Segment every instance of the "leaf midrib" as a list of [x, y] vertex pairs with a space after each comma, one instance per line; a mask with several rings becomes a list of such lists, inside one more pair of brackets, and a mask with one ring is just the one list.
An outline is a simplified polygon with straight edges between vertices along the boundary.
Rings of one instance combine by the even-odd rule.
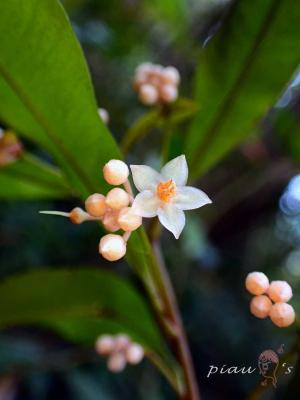
[[215, 136], [217, 133], [218, 129], [222, 123], [224, 117], [236, 99], [244, 80], [250, 72], [251, 67], [256, 60], [255, 56], [263, 39], [268, 32], [274, 20], [279, 8], [280, 4], [279, 0], [273, 0], [268, 12], [257, 35], [241, 69], [240, 73], [223, 101], [218, 113], [215, 119], [207, 130], [202, 143], [198, 148], [193, 157], [191, 162], [192, 170], [196, 169], [195, 167], [198, 163], [199, 158], [203, 158]]
[[40, 111], [36, 108], [34, 104], [29, 97], [18, 83], [4, 66], [0, 62], [0, 73], [5, 81], [20, 100], [24, 106], [33, 118], [42, 129], [44, 133], [61, 152], [63, 156], [73, 170], [77, 175], [82, 183], [89, 192], [91, 192], [95, 189], [93, 184], [89, 177], [80, 166], [77, 160], [60, 139], [47, 120]]

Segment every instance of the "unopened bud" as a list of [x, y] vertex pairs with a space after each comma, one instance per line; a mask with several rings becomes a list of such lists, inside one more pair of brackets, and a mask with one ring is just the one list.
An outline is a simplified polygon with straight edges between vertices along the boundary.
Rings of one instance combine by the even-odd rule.
[[124, 240], [122, 236], [114, 234], [109, 234], [102, 237], [99, 244], [99, 251], [100, 253], [106, 260], [111, 261], [115, 261], [121, 259], [126, 253], [126, 243]]
[[160, 97], [164, 102], [169, 103], [173, 102], [177, 99], [178, 95], [178, 91], [176, 86], [175, 85], [167, 84], [168, 85], [163, 85], [160, 90]]
[[89, 214], [85, 212], [85, 211], [78, 207], [76, 207], [69, 213], [69, 217], [72, 223], [76, 224], [80, 224], [90, 219], [90, 218]]
[[124, 183], [128, 179], [129, 173], [129, 169], [128, 167], [123, 161], [119, 160], [113, 160], [115, 159], [111, 160], [104, 166], [103, 170], [104, 178], [109, 184], [114, 185], [120, 185]]
[[112, 372], [117, 373], [123, 371], [126, 365], [126, 358], [124, 354], [125, 353], [119, 352], [121, 353], [115, 352], [117, 353], [113, 353], [108, 359], [107, 364], [108, 369]]
[[122, 209], [121, 210], [119, 214], [118, 221], [118, 222], [121, 228], [125, 231], [133, 231], [137, 229], [141, 226], [142, 222], [142, 217], [139, 216], [134, 213], [131, 207], [126, 207]]
[[130, 197], [129, 195], [124, 189], [120, 188], [112, 188], [108, 193], [106, 197], [106, 202], [107, 206], [114, 210], [119, 210], [124, 207], [127, 207], [130, 201]]
[[94, 193], [87, 198], [85, 202], [85, 206], [86, 210], [91, 216], [98, 217], [102, 217], [107, 209], [105, 197], [104, 195], [96, 193]]
[[142, 103], [146, 105], [151, 105], [155, 104], [158, 100], [159, 95], [157, 90], [153, 85], [149, 84], [142, 84], [139, 90], [139, 97]]
[[96, 340], [95, 347], [96, 352], [101, 355], [107, 355], [111, 353], [114, 349], [115, 342], [113, 337], [109, 335], [102, 335]]
[[144, 356], [144, 351], [141, 345], [140, 345], [136, 343], [133, 343], [129, 345], [126, 351], [126, 359], [128, 363], [133, 364], [137, 364], [141, 362]]

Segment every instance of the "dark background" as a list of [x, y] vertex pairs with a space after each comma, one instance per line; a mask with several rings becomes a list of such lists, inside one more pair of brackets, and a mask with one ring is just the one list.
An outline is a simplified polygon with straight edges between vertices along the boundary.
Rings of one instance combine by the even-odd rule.
[[[300, 176], [290, 154], [281, 148], [271, 116], [277, 111], [272, 109], [261, 125], [261, 135], [249, 140], [228, 156], [199, 182], [199, 186], [213, 198], [214, 205], [200, 212], [191, 212], [181, 240], [176, 244], [167, 231], [163, 234], [163, 247], [184, 320], [200, 386], [204, 399], [298, 399], [300, 382], [297, 364], [297, 343], [298, 337], [296, 325], [283, 331], [266, 320], [258, 320], [249, 314], [250, 297], [243, 288], [246, 273], [255, 270], [263, 271], [272, 279], [286, 279], [292, 286], [295, 294], [292, 303], [299, 311], [300, 250]], [[111, 121], [109, 126], [119, 141], [125, 130], [145, 110], [138, 102], [131, 85], [134, 68], [144, 60], [178, 67], [182, 77], [180, 93], [186, 97], [193, 97], [193, 76], [200, 49], [207, 38], [219, 28], [228, 5], [227, 1], [197, 1], [79, 0], [65, 0], [65, 5], [76, 33], [83, 46], [90, 69], [99, 105], [109, 111]], [[145, 360], [140, 367], [128, 368], [120, 376], [107, 372], [104, 362], [95, 355], [92, 349], [82, 349], [65, 342], [50, 331], [23, 327], [0, 333], [0, 399], [40, 400], [47, 399], [97, 400], [128, 399], [158, 400], [175, 398], [172, 391], [154, 368]], [[84, 263], [115, 270], [134, 279], [125, 263], [114, 266], [104, 264], [95, 250], [99, 237], [98, 226], [91, 224], [74, 226], [59, 218], [44, 218], [37, 213], [41, 209], [69, 209], [78, 203], [73, 200], [69, 202], [0, 202], [0, 273], [2, 277], [32, 268], [67, 265], [75, 268]], [[281, 378], [277, 389], [268, 388], [260, 397], [255, 388], [261, 389], [259, 372], [243, 375], [216, 374], [207, 379], [209, 366], [257, 366], [258, 355], [265, 349], [279, 349], [283, 343], [285, 351], [280, 358], [287, 357], [287, 364], [295, 366], [292, 375]], [[153, 131], [151, 135], [135, 147], [128, 160], [141, 163], [156, 163], [161, 138], [159, 132]], [[287, 108], [296, 115], [298, 107], [297, 80], [287, 90], [277, 106]]]

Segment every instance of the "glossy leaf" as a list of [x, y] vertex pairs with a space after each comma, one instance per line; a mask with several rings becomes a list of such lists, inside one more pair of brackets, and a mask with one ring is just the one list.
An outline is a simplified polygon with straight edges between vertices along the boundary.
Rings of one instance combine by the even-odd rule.
[[67, 174], [74, 188], [85, 195], [105, 187], [105, 183], [101, 178], [101, 167], [108, 159], [119, 157], [120, 153], [112, 137], [99, 117], [92, 87], [86, 64], [80, 47], [73, 33], [68, 20], [58, 0], [12, 0], [2, 5], [0, 16], [0, 34], [2, 39], [0, 49], [0, 119], [19, 133], [47, 148]]
[[129, 283], [109, 272], [85, 268], [73, 270], [47, 270], [35, 271], [9, 278], [0, 284], [0, 328], [24, 324], [28, 325], [37, 324], [49, 326], [57, 330], [69, 339], [91, 345], [101, 333], [126, 333], [143, 345], [150, 354], [155, 353], [159, 368], [168, 370], [168, 377], [173, 376], [172, 365], [172, 360], [168, 368], [170, 359], [150, 310], [140, 295]]
[[186, 152], [190, 160], [192, 174], [194, 178], [205, 172], [247, 136], [252, 133], [256, 125], [274, 103], [292, 75], [300, 61], [300, 49], [298, 43], [300, 32], [300, 26], [298, 22], [300, 17], [300, 9], [297, 3], [292, 0], [267, 0], [263, 2], [256, 0], [236, 1], [222, 28], [208, 43], [203, 50], [199, 63], [196, 80], [196, 99], [202, 107], [189, 133], [186, 144]]
[[0, 169], [0, 199], [14, 199], [16, 200], [27, 199], [55, 198], [53, 199], [66, 197], [72, 193], [72, 192], [65, 180], [58, 170], [52, 166], [34, 157], [27, 154], [24, 154], [21, 159], [7, 166]]

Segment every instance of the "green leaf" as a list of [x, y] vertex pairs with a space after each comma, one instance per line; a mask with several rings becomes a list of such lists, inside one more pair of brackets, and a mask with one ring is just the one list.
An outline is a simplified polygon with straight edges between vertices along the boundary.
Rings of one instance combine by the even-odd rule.
[[300, 49], [298, 43], [300, 32], [299, 20], [300, 16], [300, 8], [296, 1], [290, 0], [267, 0], [263, 2], [256, 0], [245, 0], [236, 2], [222, 28], [203, 50], [196, 76], [196, 99], [200, 104], [202, 108], [194, 122], [189, 133], [186, 144], [186, 152], [190, 160], [192, 174], [194, 178], [204, 173], [252, 132], [259, 121], [273, 104], [297, 67], [300, 61]]
[[69, 339], [92, 345], [98, 336], [104, 333], [126, 333], [144, 346], [147, 352], [156, 360], [159, 367], [163, 370], [167, 369], [169, 379], [174, 379], [172, 368], [173, 361], [165, 347], [159, 331], [148, 306], [140, 295], [129, 283], [110, 272], [83, 267], [78, 269], [40, 270], [18, 275], [3, 281], [0, 285], [0, 328], [25, 324], [40, 324], [48, 326], [57, 330]]
[[101, 166], [111, 158], [120, 157], [120, 153], [112, 137], [98, 115], [97, 108], [89, 75], [82, 51], [73, 33], [68, 20], [58, 0], [11, 0], [1, 6], [0, 21], [0, 34], [2, 38], [0, 46], [0, 118], [16, 131], [46, 148], [56, 159], [67, 175], [73, 187], [86, 196], [96, 189], [100, 190], [105, 187], [104, 181], [100, 179]]
[[[101, 176], [101, 169], [108, 160], [121, 157], [120, 151], [108, 130], [99, 117], [89, 74], [81, 49], [63, 9], [57, 0], [12, 0], [1, 5], [0, 22], [0, 34], [2, 38], [0, 42], [0, 119], [17, 132], [46, 148], [54, 157], [64, 173], [73, 190], [84, 200], [93, 192], [105, 191], [106, 185]], [[133, 267], [141, 277], [149, 292], [157, 294], [149, 271], [153, 268], [154, 259], [150, 245], [141, 228], [129, 241], [127, 253]], [[176, 362], [166, 364], [165, 368], [170, 370], [169, 364], [177, 368]], [[138, 322], [140, 314], [136, 313], [135, 317]]]
[[37, 158], [25, 153], [19, 160], [7, 166], [0, 169], [0, 199], [11, 199], [22, 200], [48, 198], [54, 199], [66, 197], [72, 193], [71, 190], [61, 174], [56, 168], [42, 161]]

